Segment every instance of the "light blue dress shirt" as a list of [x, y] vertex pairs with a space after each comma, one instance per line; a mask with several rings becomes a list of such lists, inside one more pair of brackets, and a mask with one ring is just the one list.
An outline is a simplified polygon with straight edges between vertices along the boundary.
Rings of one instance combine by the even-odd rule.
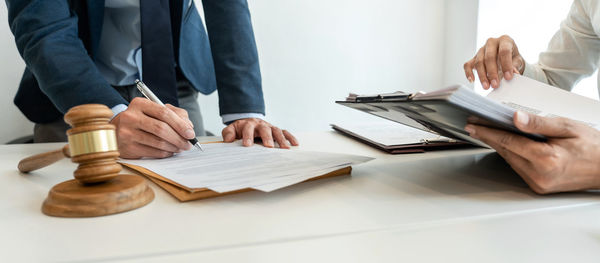
[[[133, 85], [136, 79], [143, 79], [142, 70], [141, 27], [140, 4], [139, 0], [106, 0], [105, 4], [104, 19], [99, 47], [98, 57], [95, 63], [100, 72], [110, 85], [116, 86]], [[236, 114], [225, 114], [221, 116], [223, 123], [228, 123], [239, 119], [250, 118], [258, 118], [263, 119], [265, 115], [258, 113], [238, 113]], [[112, 107], [113, 117], [127, 109], [127, 105], [122, 104]]]

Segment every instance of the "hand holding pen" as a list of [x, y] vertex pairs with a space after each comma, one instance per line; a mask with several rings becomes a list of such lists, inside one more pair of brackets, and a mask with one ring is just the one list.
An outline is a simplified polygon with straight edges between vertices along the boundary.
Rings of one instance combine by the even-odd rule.
[[[166, 107], [166, 105], [162, 103], [158, 97], [142, 82], [140, 80], [136, 80], [135, 82], [138, 89], [146, 98], [160, 105], [161, 106]], [[203, 150], [198, 141], [195, 137], [189, 140], [190, 143], [198, 149], [203, 151]]]
[[127, 109], [114, 117], [110, 122], [116, 126], [117, 139], [119, 150], [122, 158], [127, 158], [134, 159], [144, 157], [159, 158], [163, 158], [171, 156], [176, 153], [191, 149], [193, 147], [188, 140], [194, 139], [195, 135], [192, 124], [187, 117], [187, 112], [183, 109], [175, 107], [171, 105], [162, 106], [145, 98], [134, 98], [129, 104]]

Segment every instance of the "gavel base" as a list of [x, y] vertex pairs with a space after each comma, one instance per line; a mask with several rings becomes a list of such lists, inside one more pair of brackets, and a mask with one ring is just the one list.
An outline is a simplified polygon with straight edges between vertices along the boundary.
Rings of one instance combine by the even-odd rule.
[[71, 180], [58, 184], [51, 189], [42, 207], [42, 212], [47, 215], [61, 217], [92, 217], [113, 214], [132, 210], [143, 206], [154, 200], [154, 194], [144, 178], [136, 175], [125, 174], [121, 174], [109, 181], [101, 183], [89, 185], [82, 184], [76, 180]]

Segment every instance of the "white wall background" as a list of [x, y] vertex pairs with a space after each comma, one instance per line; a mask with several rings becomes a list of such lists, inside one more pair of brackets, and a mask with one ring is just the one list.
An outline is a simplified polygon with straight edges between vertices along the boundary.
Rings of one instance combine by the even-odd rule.
[[479, 0], [447, 0], [445, 4], [444, 35], [444, 57], [443, 80], [442, 87], [458, 84], [470, 85], [466, 79], [463, 68], [463, 64], [472, 57], [477, 47], [475, 42], [477, 30], [478, 12]]
[[0, 97], [0, 123], [4, 123], [0, 129], [0, 144], [18, 137], [24, 136], [28, 134], [32, 134], [33, 124], [26, 119], [12, 102], [17, 90], [25, 65], [18, 53], [13, 37], [8, 25], [8, 19], [6, 6], [3, 2], [0, 6], [0, 84], [3, 91]]
[[[267, 110], [267, 120], [276, 125], [294, 131], [328, 130], [330, 123], [353, 121], [367, 121], [375, 117], [334, 104], [335, 100], [343, 99], [350, 92], [366, 94], [401, 90], [405, 91], [430, 90], [438, 89], [446, 83], [445, 79], [462, 79], [462, 64], [475, 48], [477, 0], [309, 0], [305, 1], [291, 0], [251, 0], [250, 5], [259, 52]], [[208, 130], [219, 132], [223, 126], [219, 122], [215, 95], [200, 99]], [[462, 27], [449, 30], [460, 35], [457, 41], [448, 41], [447, 27]], [[452, 69], [452, 73], [445, 74], [444, 69]], [[460, 51], [452, 50], [448, 47], [456, 47]], [[447, 23], [455, 18], [457, 22]], [[465, 26], [465, 20], [471, 24]]]
[[[374, 117], [334, 104], [335, 100], [343, 99], [349, 92], [362, 93], [389, 92], [399, 90], [409, 91], [437, 89], [445, 85], [465, 81], [462, 72], [462, 63], [474, 53], [477, 15], [477, 0], [304, 0], [249, 0], [259, 52], [267, 110], [267, 120], [281, 127], [294, 131], [328, 130], [330, 123], [348, 121], [365, 121]], [[12, 36], [8, 30], [5, 5], [0, 5], [0, 57], [0, 76], [5, 92], [0, 101], [0, 122], [9, 124], [0, 129], [0, 143], [31, 132], [32, 125], [25, 120], [12, 102], [24, 64], [18, 56]], [[217, 95], [213, 94], [199, 99], [207, 129], [218, 134], [223, 127], [218, 112]]]

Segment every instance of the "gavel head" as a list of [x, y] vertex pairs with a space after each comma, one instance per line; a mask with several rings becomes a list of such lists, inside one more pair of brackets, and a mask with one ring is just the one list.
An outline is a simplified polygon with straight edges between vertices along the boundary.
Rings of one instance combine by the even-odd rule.
[[122, 168], [116, 161], [119, 156], [115, 130], [115, 126], [108, 123], [113, 113], [107, 106], [99, 104], [84, 104], [72, 108], [65, 114], [64, 119], [72, 128], [67, 131], [69, 146], [69, 150], [72, 161], [79, 164], [78, 168], [74, 173], [74, 177], [81, 183], [88, 184], [104, 182], [112, 179], [118, 175]]

